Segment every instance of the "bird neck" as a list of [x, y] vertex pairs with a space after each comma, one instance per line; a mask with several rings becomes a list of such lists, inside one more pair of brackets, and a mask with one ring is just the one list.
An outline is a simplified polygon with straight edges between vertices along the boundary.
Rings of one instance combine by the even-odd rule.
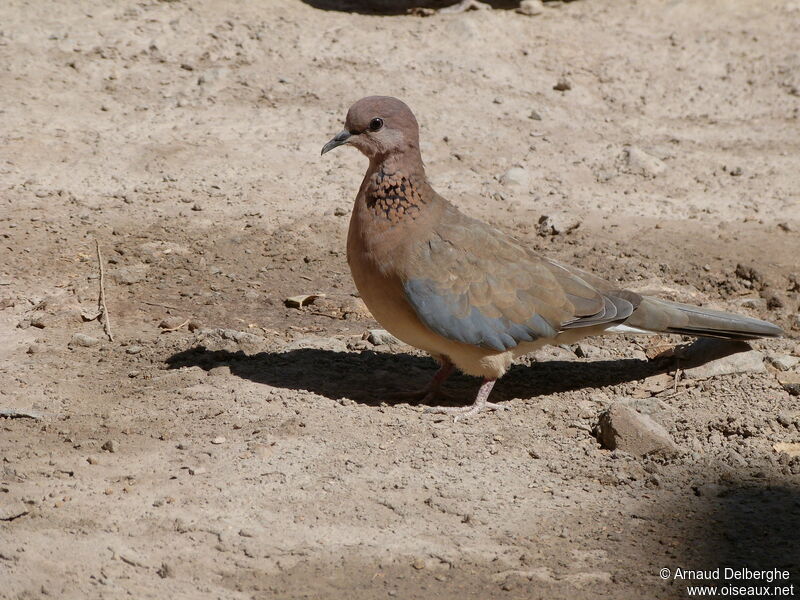
[[421, 158], [414, 161], [407, 156], [392, 155], [380, 160], [372, 161], [363, 183], [363, 196], [366, 209], [375, 217], [396, 223], [415, 219], [433, 197], [432, 191], [426, 177]]

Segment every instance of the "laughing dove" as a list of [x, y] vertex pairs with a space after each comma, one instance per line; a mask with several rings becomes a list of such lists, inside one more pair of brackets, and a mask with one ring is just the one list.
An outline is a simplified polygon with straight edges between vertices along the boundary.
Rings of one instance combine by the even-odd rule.
[[378, 322], [399, 339], [431, 354], [442, 367], [421, 395], [426, 402], [438, 396], [439, 387], [455, 367], [468, 374], [484, 378], [473, 405], [461, 407], [429, 407], [428, 411], [465, 417], [502, 406], [487, 401], [495, 381], [507, 371], [515, 357], [527, 354], [546, 344], [569, 344], [588, 336], [610, 333], [668, 333], [739, 340], [781, 336], [781, 329], [766, 321], [653, 298], [624, 290], [592, 274], [539, 255], [514, 238], [463, 213], [434, 190], [427, 179], [420, 152], [418, 124], [408, 105], [392, 97], [373, 96], [361, 99], [348, 110], [344, 129], [323, 147], [322, 154], [342, 145], [354, 146], [369, 158], [369, 165], [355, 201], [348, 232], [347, 257], [358, 292]]

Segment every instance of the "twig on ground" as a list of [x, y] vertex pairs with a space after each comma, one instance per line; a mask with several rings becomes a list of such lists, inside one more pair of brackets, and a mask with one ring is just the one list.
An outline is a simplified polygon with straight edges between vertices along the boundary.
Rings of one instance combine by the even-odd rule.
[[100, 312], [100, 318], [109, 341], [114, 341], [113, 335], [111, 329], [110, 317], [105, 300], [105, 292], [104, 288], [105, 282], [105, 277], [103, 261], [99, 244], [99, 240], [95, 239], [97, 256], [99, 267], [99, 287], [98, 309]]
[[162, 329], [161, 333], [171, 332], [176, 331], [187, 325], [190, 321], [190, 319], [186, 319], [185, 321], [178, 325], [174, 327], [170, 328], [166, 328]]

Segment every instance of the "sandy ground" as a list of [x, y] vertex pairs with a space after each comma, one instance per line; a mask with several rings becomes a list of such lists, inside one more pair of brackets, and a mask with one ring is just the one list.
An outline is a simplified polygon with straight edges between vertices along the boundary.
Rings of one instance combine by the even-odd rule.
[[[0, 410], [33, 410], [40, 418], [0, 418], [0, 598], [685, 598], [683, 583], [659, 578], [660, 568], [777, 567], [800, 579], [800, 458], [774, 451], [774, 444], [800, 442], [800, 401], [782, 388], [769, 358], [800, 355], [800, 167], [800, 5], [795, 1], [627, 0], [550, 3], [534, 18], [503, 9], [434, 16], [370, 14], [369, 2], [225, 1], [4, 1], [0, 9]], [[790, 337], [754, 344], [767, 361], [741, 373], [699, 380], [679, 375], [674, 359], [647, 361], [645, 352], [672, 339], [610, 338], [568, 349], [549, 349], [513, 368], [494, 393], [512, 409], [458, 424], [388, 398], [391, 392], [422, 386], [436, 368], [431, 360], [404, 345], [371, 345], [361, 335], [377, 326], [355, 296], [344, 254], [347, 215], [366, 163], [354, 150], [318, 156], [353, 101], [374, 92], [404, 98], [419, 116], [428, 173], [438, 190], [465, 210], [517, 236], [543, 252], [632, 286], [777, 321]], [[669, 459], [601, 449], [592, 432], [601, 412], [622, 396], [665, 426], [680, 452]], [[93, 317], [99, 288], [95, 239], [103, 252], [113, 343]], [[326, 295], [302, 310], [285, 307], [284, 298], [309, 292]], [[449, 388], [469, 402], [478, 381], [456, 376]], [[545, 215], [559, 232], [537, 225]]]

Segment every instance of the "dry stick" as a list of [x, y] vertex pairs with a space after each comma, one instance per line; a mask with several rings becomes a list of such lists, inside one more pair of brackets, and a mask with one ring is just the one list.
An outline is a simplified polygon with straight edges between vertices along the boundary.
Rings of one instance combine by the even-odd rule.
[[190, 319], [186, 319], [185, 321], [178, 325], [174, 327], [162, 329], [161, 333], [172, 332], [179, 330], [190, 322]]
[[111, 330], [110, 317], [106, 304], [105, 299], [104, 282], [105, 284], [103, 261], [98, 240], [95, 238], [97, 255], [99, 266], [99, 286], [100, 286], [98, 302], [98, 308], [101, 313], [101, 318], [105, 332], [109, 340], [113, 342], [114, 340]]

